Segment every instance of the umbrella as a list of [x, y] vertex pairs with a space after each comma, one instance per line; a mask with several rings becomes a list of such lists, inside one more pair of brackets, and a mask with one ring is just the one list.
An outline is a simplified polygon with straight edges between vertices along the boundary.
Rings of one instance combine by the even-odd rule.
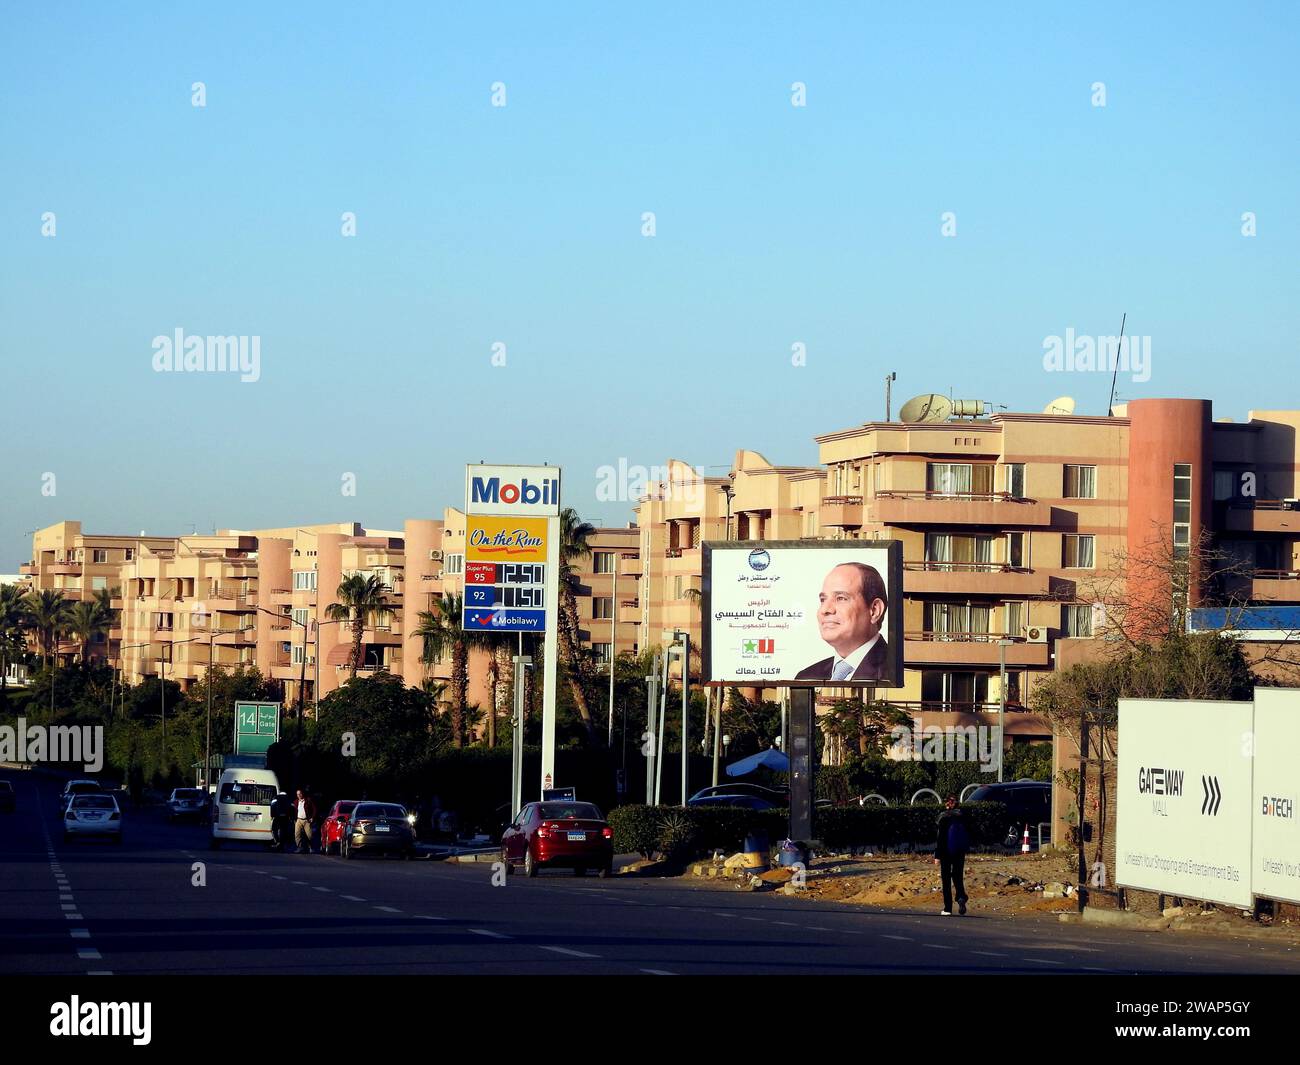
[[728, 776], [736, 777], [745, 775], [761, 767], [765, 767], [778, 772], [790, 772], [789, 756], [773, 748], [764, 751], [740, 760], [726, 767], [726, 772]]

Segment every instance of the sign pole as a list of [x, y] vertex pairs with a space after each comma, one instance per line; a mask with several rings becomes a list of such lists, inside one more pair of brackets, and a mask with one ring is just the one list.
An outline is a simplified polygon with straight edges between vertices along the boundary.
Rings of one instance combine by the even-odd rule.
[[790, 762], [790, 839], [806, 844], [812, 837], [812, 786], [813, 764], [814, 688], [798, 687], [791, 690], [790, 715], [790, 732], [788, 754]]
[[647, 688], [647, 702], [646, 731], [643, 737], [643, 750], [648, 751], [646, 763], [646, 783], [645, 804], [650, 806], [655, 804], [655, 792], [654, 788], [656, 755], [656, 726], [655, 717], [657, 705], [657, 692], [659, 677], [659, 661], [657, 653], [652, 662], [650, 675], [645, 677]]
[[549, 516], [547, 521], [545, 608], [546, 625], [543, 644], [543, 655], [545, 666], [543, 681], [541, 784], [542, 791], [554, 787], [556, 734], [556, 700], [558, 665], [559, 583], [561, 522], [560, 516]]

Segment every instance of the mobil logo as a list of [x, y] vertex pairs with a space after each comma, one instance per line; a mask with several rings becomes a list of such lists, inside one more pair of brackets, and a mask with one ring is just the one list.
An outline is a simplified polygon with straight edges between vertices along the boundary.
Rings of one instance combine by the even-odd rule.
[[560, 471], [554, 467], [508, 467], [472, 466], [467, 468], [467, 512], [479, 514], [509, 514], [530, 513], [540, 515], [558, 515], [560, 496]]

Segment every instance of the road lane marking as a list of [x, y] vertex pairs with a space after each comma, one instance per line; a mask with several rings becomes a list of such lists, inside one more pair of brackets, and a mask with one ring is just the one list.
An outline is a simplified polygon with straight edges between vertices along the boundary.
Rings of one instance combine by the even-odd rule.
[[397, 908], [386, 906], [377, 906], [372, 907], [379, 911], [391, 913], [401, 913], [402, 911]]
[[1032, 963], [1054, 965], [1060, 966], [1065, 963], [1047, 959], [1023, 958], [1020, 960]]
[[420, 919], [436, 921], [442, 921], [447, 919], [440, 916], [424, 915], [414, 915], [416, 919]]
[[287, 877], [280, 875], [273, 875], [273, 879], [283, 881], [287, 880]]
[[512, 939], [509, 935], [485, 929], [477, 929], [471, 928], [466, 931], [479, 935], [499, 939]]
[[968, 952], [977, 955], [995, 957], [1006, 957], [1008, 956], [1004, 953], [985, 951], [972, 950]]
[[899, 941], [904, 941], [908, 942], [912, 941], [911, 937], [888, 934], [882, 934], [882, 938], [884, 938]]
[[555, 946], [539, 945], [541, 949], [577, 958], [592, 959], [600, 958], [598, 955], [567, 948]]
[[724, 918], [728, 919], [732, 919], [734, 915], [728, 913], [716, 912], [716, 911], [712, 914], [715, 916]]
[[73, 929], [69, 930], [71, 938], [90, 939], [90, 933], [88, 929], [80, 928], [82, 929]]
[[653, 969], [643, 969], [638, 970], [639, 972], [654, 975], [677, 975], [669, 971]]
[[88, 971], [86, 975], [93, 976], [112, 976], [114, 972], [106, 970], [98, 970], [96, 971]]
[[817, 926], [806, 926], [807, 930], [819, 931], [828, 932], [833, 930], [825, 927]]
[[84, 916], [79, 913], [75, 912], [64, 913], [65, 918], [72, 920], [84, 920]]
[[332, 892], [331, 888], [320, 886], [314, 886], [313, 889], [318, 891], [327, 893]]
[[292, 881], [293, 886], [307, 886], [307, 883], [302, 881]]
[[62, 910], [67, 911], [75, 911], [77, 908], [75, 903], [70, 903], [66, 902], [60, 904]]
[[59, 895], [60, 901], [69, 901], [73, 899], [73, 895], [70, 893], [62, 893]]
[[936, 949], [945, 949], [950, 950], [954, 949], [952, 946], [940, 944], [926, 943], [922, 943], [921, 946]]
[[78, 950], [77, 954], [79, 960], [102, 960], [102, 956], [97, 949], [91, 948]]
[[349, 895], [341, 895], [340, 898], [355, 902], [365, 902], [366, 900], [360, 897]]

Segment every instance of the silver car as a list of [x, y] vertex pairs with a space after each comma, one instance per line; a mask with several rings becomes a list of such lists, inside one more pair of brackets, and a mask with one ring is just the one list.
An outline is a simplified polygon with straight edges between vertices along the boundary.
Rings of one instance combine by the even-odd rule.
[[122, 841], [122, 813], [115, 797], [107, 794], [74, 794], [68, 799], [63, 818], [63, 841], [67, 842], [74, 837], [95, 836], [107, 838], [119, 845]]
[[192, 818], [196, 820], [203, 820], [208, 811], [208, 796], [203, 788], [178, 788], [173, 790], [166, 804], [168, 821], [177, 821], [183, 818]]

